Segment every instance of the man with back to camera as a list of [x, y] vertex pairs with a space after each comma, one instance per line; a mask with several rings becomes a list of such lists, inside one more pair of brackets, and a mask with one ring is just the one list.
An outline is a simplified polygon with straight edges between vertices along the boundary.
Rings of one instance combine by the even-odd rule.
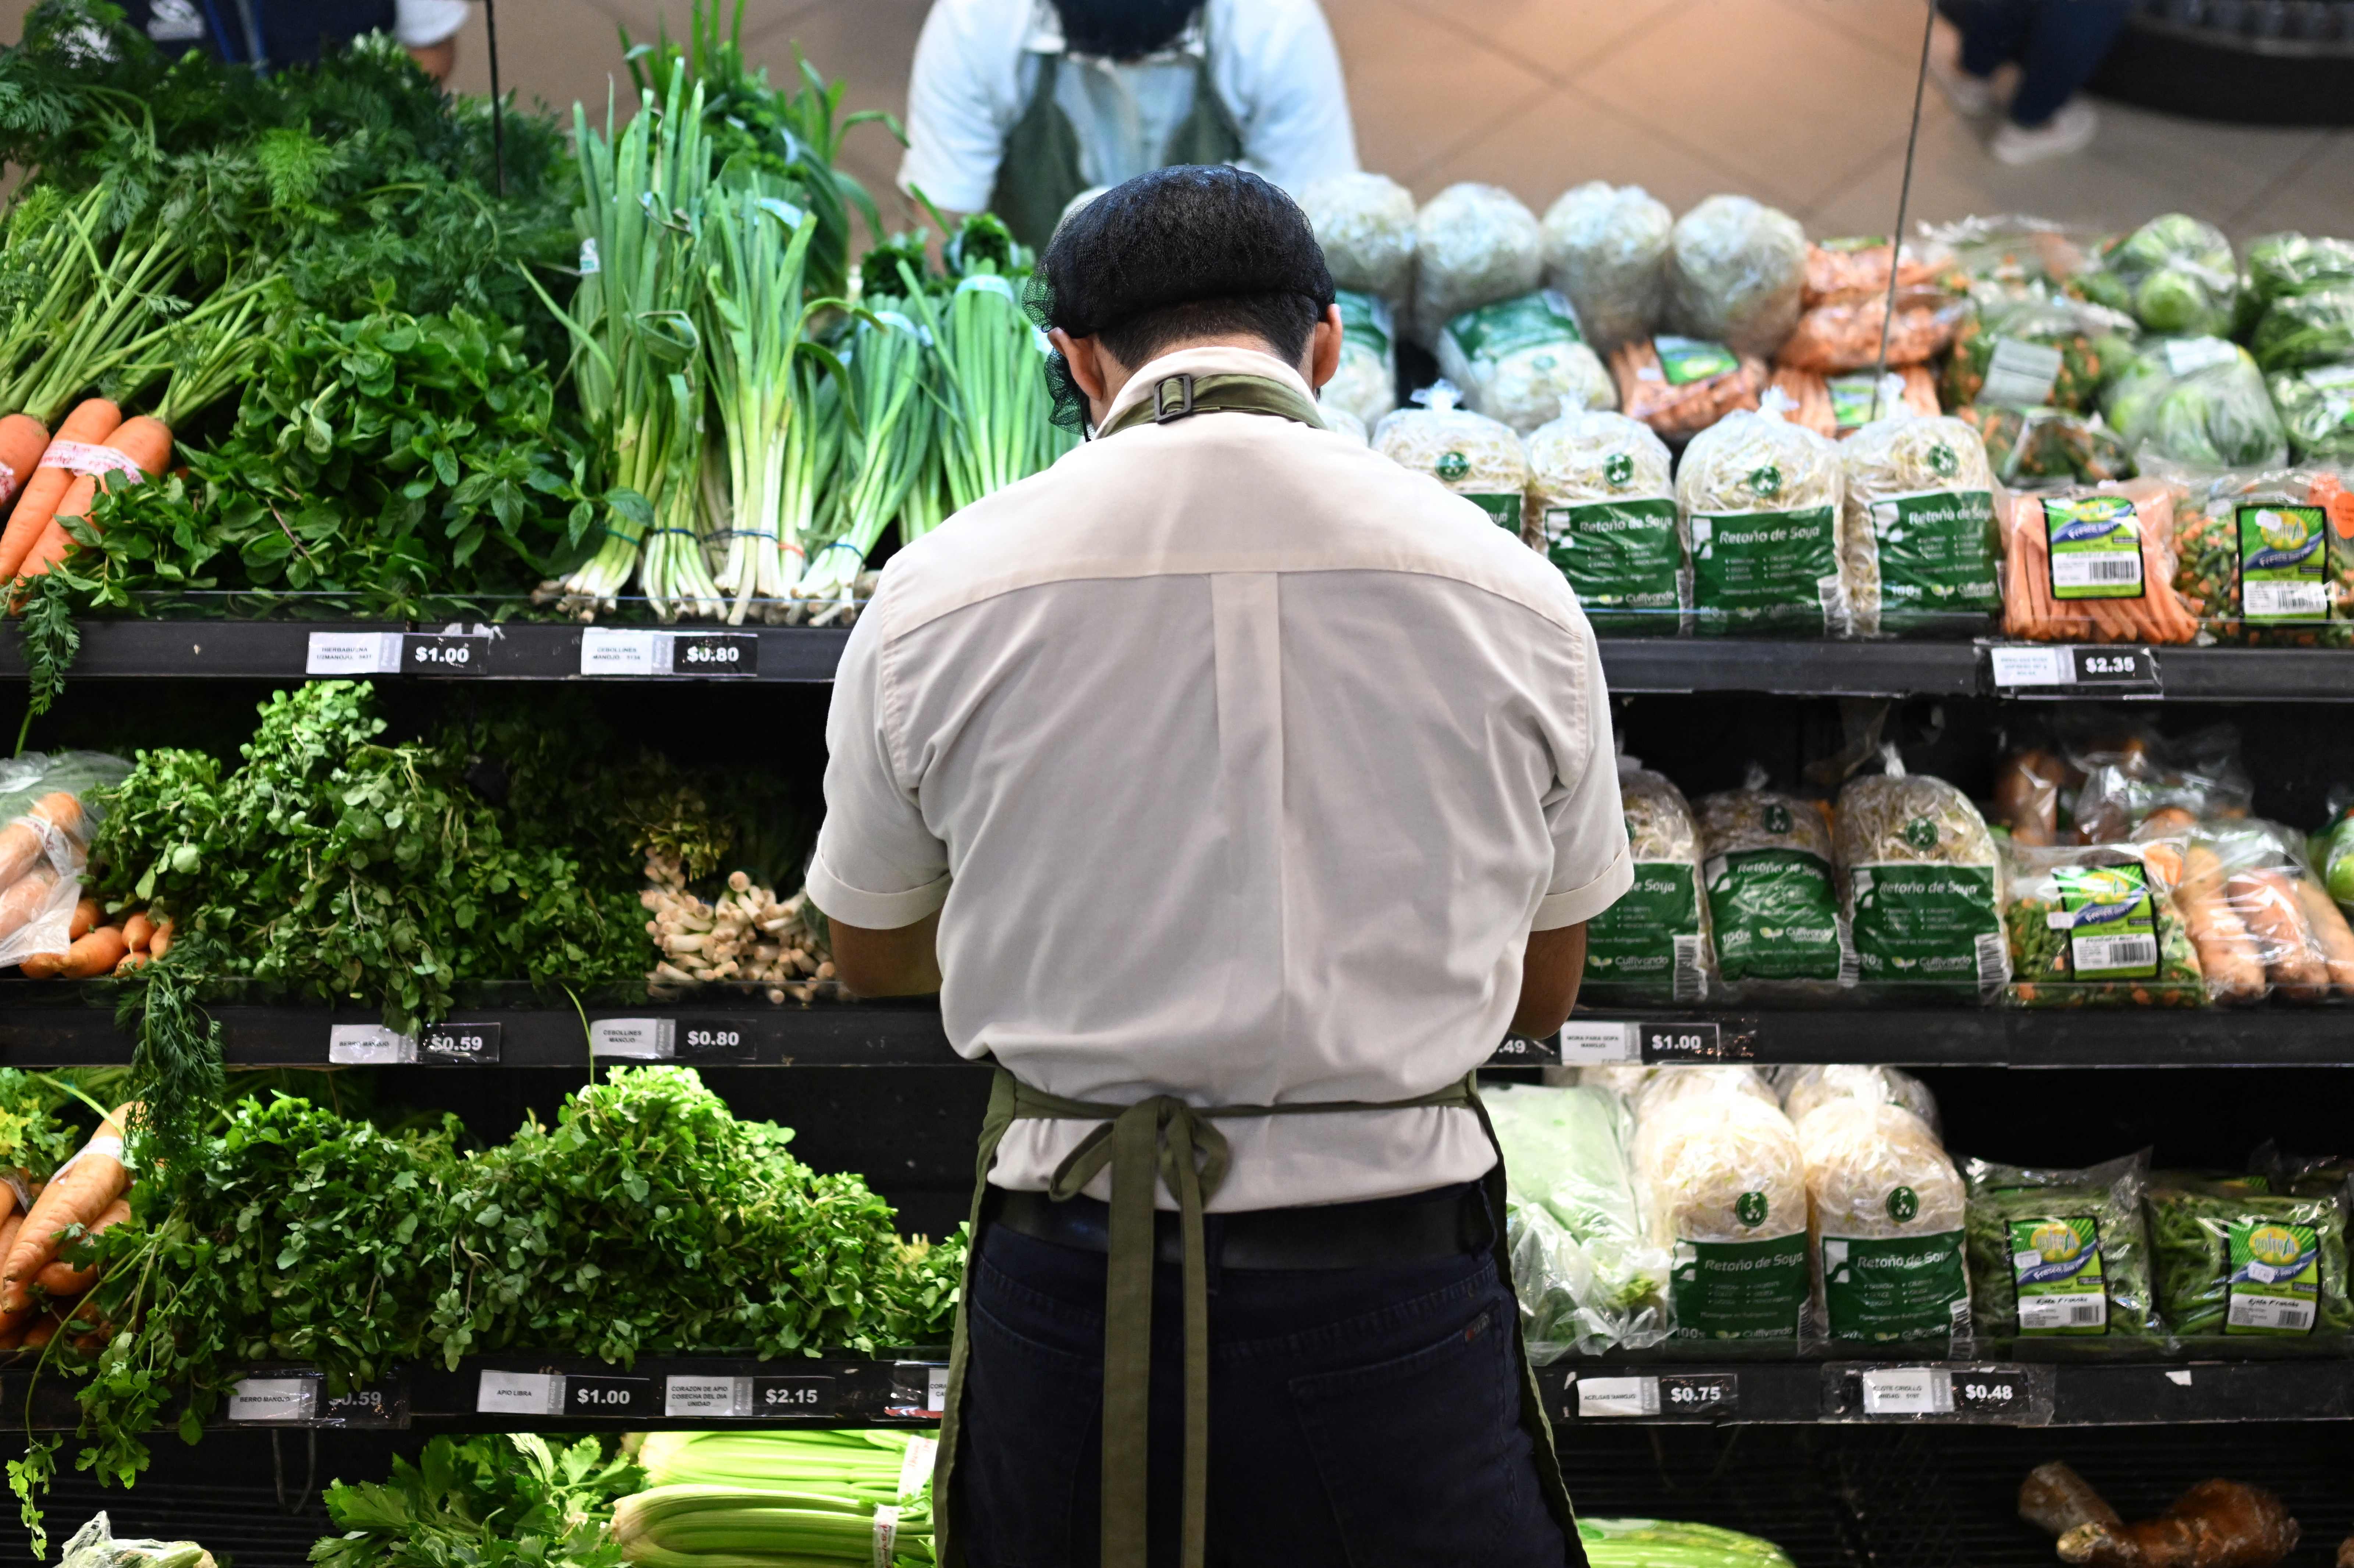
[[990, 209], [1026, 245], [1043, 249], [1061, 214], [1076, 196], [1168, 164], [1236, 164], [1297, 193], [1309, 181], [1358, 168], [1340, 58], [1317, 0], [932, 0], [914, 58], [908, 93], [907, 149], [897, 183], [952, 213]]
[[1470, 503], [1320, 425], [1312, 390], [1335, 370], [1341, 335], [1330, 278], [1305, 217], [1279, 190], [1232, 167], [1179, 167], [1137, 177], [1085, 207], [1057, 232], [1032, 285], [1033, 313], [1051, 328], [1059, 408], [1093, 437], [1048, 470], [971, 506], [890, 562], [842, 658], [828, 726], [827, 812], [807, 886], [832, 921], [837, 973], [859, 995], [941, 993], [946, 1033], [960, 1053], [997, 1062], [937, 1489], [945, 1562], [990, 1568], [1229, 1564], [1255, 1568], [1554, 1568], [1584, 1561], [1527, 1370], [1501, 1246], [1502, 1171], [1469, 1079], [1505, 1033], [1551, 1033], [1571, 1011], [1590, 920], [1632, 881], [1596, 641], [1562, 577]]

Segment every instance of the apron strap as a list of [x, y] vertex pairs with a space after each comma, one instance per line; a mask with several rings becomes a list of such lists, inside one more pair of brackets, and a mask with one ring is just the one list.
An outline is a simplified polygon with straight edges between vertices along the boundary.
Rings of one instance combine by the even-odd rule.
[[1204, 376], [1180, 374], [1164, 377], [1154, 384], [1150, 396], [1128, 408], [1096, 433], [1097, 440], [1146, 424], [1167, 424], [1204, 412], [1236, 412], [1288, 418], [1320, 429], [1326, 428], [1316, 402], [1283, 383], [1256, 375], [1221, 372]]

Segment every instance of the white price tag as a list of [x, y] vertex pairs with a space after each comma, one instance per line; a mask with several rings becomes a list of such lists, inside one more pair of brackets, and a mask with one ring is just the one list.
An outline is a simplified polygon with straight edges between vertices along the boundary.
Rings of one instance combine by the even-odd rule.
[[1941, 1367], [1871, 1368], [1861, 1374], [1863, 1411], [1866, 1415], [1915, 1415], [1949, 1414], [1954, 1410], [1951, 1374]]
[[561, 1374], [484, 1371], [479, 1374], [476, 1410], [478, 1414], [536, 1417], [560, 1413], [564, 1380]]
[[669, 1418], [742, 1418], [751, 1414], [751, 1380], [748, 1376], [729, 1378], [697, 1375], [671, 1375], [665, 1379], [665, 1415]]
[[377, 1065], [415, 1064], [419, 1059], [416, 1039], [377, 1024], [331, 1025], [329, 1047], [329, 1064], [339, 1065]]
[[313, 631], [307, 639], [305, 674], [309, 676], [352, 676], [398, 673], [402, 666], [403, 633]]
[[314, 1415], [318, 1383], [312, 1378], [294, 1377], [287, 1378], [247, 1378], [233, 1385], [226, 1417], [233, 1423], [296, 1422], [311, 1420]]
[[2023, 647], [1999, 646], [1989, 649], [1993, 683], [1999, 688], [2041, 686], [2073, 683], [2073, 666], [2067, 648], [2045, 645]]
[[943, 1414], [947, 1408], [949, 1369], [945, 1365], [936, 1365], [929, 1368], [927, 1374], [927, 1412], [935, 1415]]
[[1634, 1417], [1656, 1415], [1660, 1412], [1659, 1383], [1656, 1376], [1614, 1377], [1580, 1377], [1576, 1380], [1577, 1414], [1582, 1419], [1606, 1417]]
[[675, 1020], [643, 1018], [596, 1020], [588, 1026], [593, 1057], [653, 1061], [670, 1059], [675, 1054]]
[[666, 673], [666, 665], [658, 669], [658, 633], [653, 630], [590, 627], [583, 629], [579, 670], [583, 676], [641, 676]]
[[1595, 1065], [1629, 1063], [1639, 1060], [1635, 1025], [1628, 1022], [1573, 1019], [1563, 1026], [1560, 1036], [1561, 1060], [1564, 1065]]

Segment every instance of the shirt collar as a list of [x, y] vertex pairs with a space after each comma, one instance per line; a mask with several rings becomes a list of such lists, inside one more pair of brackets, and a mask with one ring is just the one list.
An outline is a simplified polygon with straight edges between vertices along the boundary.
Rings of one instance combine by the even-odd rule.
[[1102, 424], [1108, 425], [1129, 408], [1149, 398], [1158, 383], [1174, 375], [1190, 374], [1199, 378], [1216, 374], [1241, 374], [1259, 376], [1282, 384], [1314, 402], [1316, 395], [1295, 368], [1269, 353], [1231, 345], [1207, 345], [1182, 349], [1161, 355], [1139, 369], [1116, 397]]
[[1068, 49], [1058, 14], [1049, 0], [1034, 0], [1033, 11], [1023, 46], [1025, 53], [1068, 56], [1072, 59], [1104, 65], [1155, 65], [1198, 60], [1206, 57], [1205, 6], [1197, 8], [1178, 37], [1165, 48], [1132, 60], [1113, 61], [1098, 57], [1076, 54]]

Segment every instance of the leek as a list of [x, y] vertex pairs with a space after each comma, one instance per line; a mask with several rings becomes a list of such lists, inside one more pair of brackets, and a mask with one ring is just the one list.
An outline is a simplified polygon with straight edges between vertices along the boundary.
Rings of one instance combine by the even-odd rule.
[[616, 1507], [611, 1532], [626, 1561], [648, 1568], [820, 1568], [885, 1562], [880, 1543], [888, 1542], [888, 1562], [905, 1568], [926, 1568], [933, 1563], [930, 1496], [934, 1441], [910, 1431], [657, 1433], [647, 1436], [638, 1458], [647, 1470], [650, 1489], [622, 1499]]

